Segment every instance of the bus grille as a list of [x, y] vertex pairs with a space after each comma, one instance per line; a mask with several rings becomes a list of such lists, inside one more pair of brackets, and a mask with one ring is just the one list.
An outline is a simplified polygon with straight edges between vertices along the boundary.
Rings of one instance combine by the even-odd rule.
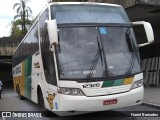
[[120, 86], [112, 87], [103, 88], [99, 88], [89, 89], [85, 89], [84, 92], [86, 96], [97, 96], [108, 95], [121, 93], [129, 91], [131, 87], [131, 85], [124, 85]]

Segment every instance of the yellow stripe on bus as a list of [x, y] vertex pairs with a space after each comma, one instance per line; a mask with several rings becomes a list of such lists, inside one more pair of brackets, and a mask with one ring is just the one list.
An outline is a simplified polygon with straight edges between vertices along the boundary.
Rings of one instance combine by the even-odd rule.
[[132, 84], [134, 78], [133, 77], [131, 78], [126, 78], [124, 81], [123, 85], [127, 85]]

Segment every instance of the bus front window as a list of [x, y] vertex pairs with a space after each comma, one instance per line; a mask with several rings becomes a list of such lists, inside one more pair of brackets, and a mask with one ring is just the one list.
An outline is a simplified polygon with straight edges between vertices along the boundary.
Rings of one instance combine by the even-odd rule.
[[[138, 57], [135, 50], [130, 50], [130, 47], [133, 48], [135, 40], [133, 33], [132, 34], [133, 30], [128, 33], [129, 37], [129, 39], [126, 38], [126, 34], [129, 28], [127, 27], [62, 27], [60, 28], [59, 29], [59, 44], [57, 48], [58, 59], [59, 67], [59, 73], [60, 79], [96, 79], [100, 78], [102, 80], [103, 78], [107, 80], [107, 79], [115, 77], [119, 77], [121, 76], [125, 77], [129, 75], [135, 74], [140, 72], [140, 67]], [[130, 41], [130, 45], [128, 42], [126, 41]]]

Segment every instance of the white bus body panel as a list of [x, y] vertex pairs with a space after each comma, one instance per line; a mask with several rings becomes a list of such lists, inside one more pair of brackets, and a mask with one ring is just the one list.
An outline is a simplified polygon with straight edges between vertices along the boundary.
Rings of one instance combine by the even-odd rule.
[[[86, 84], [93, 84], [89, 82], [87, 83], [78, 83], [74, 81], [60, 81], [60, 87], [79, 88], [83, 91], [84, 95], [85, 94], [87, 93], [87, 95], [81, 96], [76, 96], [60, 94], [57, 96], [59, 96], [60, 104], [57, 106], [59, 106], [59, 110], [57, 110], [62, 112], [54, 112], [62, 116], [79, 114], [88, 112], [99, 111], [109, 110], [118, 108], [130, 106], [135, 105], [142, 104], [143, 100], [144, 89], [142, 85], [141, 87], [131, 90], [131, 85], [125, 85], [114, 87], [105, 88], [101, 88], [102, 86], [102, 82], [93, 82], [96, 83], [100, 83], [101, 86], [98, 88], [87, 88], [87, 90], [85, 90], [86, 88], [81, 87]], [[117, 104], [109, 105], [103, 105], [103, 102], [107, 100], [114, 100], [112, 99], [117, 99]], [[142, 74], [135, 75], [133, 82], [139, 80], [143, 79], [143, 74], [141, 73]], [[93, 94], [88, 94], [86, 91], [95, 91], [91, 93]], [[116, 89], [117, 87], [117, 92], [116, 94], [113, 90], [113, 93], [112, 90]], [[96, 90], [101, 89], [102, 92], [96, 92]], [[107, 89], [110, 89], [112, 91], [110, 92], [107, 93]], [[126, 89], [120, 89], [124, 87]], [[104, 90], [106, 93], [104, 96]], [[70, 111], [76, 111], [74, 112], [68, 112]], [[102, 93], [103, 93], [103, 95], [101, 95]], [[125, 91], [122, 91], [123, 90]]]
[[[144, 89], [142, 85], [141, 87], [137, 88], [125, 93], [115, 94], [116, 95], [100, 96], [94, 97], [78, 96], [74, 96], [60, 95], [60, 111], [62, 111], [61, 114], [62, 116], [69, 115], [75, 115], [77, 110], [77, 114], [79, 114], [78, 111], [86, 112], [101, 111], [109, 110], [118, 108], [130, 106], [135, 105], [142, 104], [143, 100], [143, 95]], [[111, 100], [113, 99], [117, 99], [117, 104], [111, 105], [103, 105], [103, 102], [107, 100]], [[68, 111], [75, 111], [75, 113], [72, 113]], [[137, 104], [137, 101], [141, 101], [139, 102]], [[67, 112], [62, 112], [65, 111]]]

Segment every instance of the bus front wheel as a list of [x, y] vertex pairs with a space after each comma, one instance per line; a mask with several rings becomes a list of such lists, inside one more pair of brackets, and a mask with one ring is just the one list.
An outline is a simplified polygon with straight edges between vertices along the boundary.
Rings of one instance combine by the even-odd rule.
[[45, 111], [44, 104], [44, 102], [42, 90], [39, 89], [38, 92], [38, 104], [41, 108], [42, 111]]

